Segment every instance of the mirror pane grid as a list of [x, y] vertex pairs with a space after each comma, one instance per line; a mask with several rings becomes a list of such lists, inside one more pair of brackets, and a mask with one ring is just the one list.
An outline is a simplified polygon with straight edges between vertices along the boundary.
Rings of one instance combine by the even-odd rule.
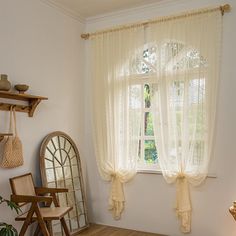
[[[63, 133], [58, 131], [51, 134], [46, 137], [41, 149], [40, 155], [42, 160], [41, 169], [42, 176], [44, 185], [50, 187], [65, 188], [69, 189], [67, 193], [61, 193], [57, 194], [57, 196], [61, 206], [70, 206], [74, 208], [65, 216], [66, 222], [70, 231], [74, 233], [79, 231], [83, 228], [88, 227], [87, 213], [85, 201], [84, 196], [83, 183], [82, 177], [80, 160], [79, 153], [74, 143], [69, 136]], [[53, 231], [54, 235], [64, 235], [59, 221], [53, 224]]]

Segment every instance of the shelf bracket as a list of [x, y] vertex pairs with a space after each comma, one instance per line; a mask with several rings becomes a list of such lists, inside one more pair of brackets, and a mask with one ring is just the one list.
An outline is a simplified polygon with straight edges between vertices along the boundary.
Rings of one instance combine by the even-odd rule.
[[28, 103], [30, 103], [29, 106], [29, 117], [33, 117], [34, 112], [36, 108], [41, 101], [40, 99], [34, 99], [36, 100], [32, 100]]

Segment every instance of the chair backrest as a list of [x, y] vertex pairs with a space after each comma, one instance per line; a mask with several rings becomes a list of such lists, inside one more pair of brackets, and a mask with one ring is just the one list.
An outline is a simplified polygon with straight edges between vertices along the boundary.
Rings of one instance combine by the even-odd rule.
[[33, 178], [31, 173], [28, 173], [23, 175], [14, 177], [10, 179], [10, 183], [13, 195], [25, 195], [34, 196], [36, 195], [34, 185]]

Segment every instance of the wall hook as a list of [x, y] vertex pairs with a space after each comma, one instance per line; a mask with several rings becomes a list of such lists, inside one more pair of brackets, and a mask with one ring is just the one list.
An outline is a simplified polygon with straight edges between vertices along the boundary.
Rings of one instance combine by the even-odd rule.
[[13, 133], [0, 133], [0, 142], [3, 140], [5, 136], [13, 136]]

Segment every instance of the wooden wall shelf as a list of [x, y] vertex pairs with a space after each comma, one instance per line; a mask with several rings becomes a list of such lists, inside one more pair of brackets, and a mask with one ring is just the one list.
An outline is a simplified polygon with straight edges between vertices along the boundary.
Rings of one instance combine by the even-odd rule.
[[15, 109], [15, 111], [28, 113], [29, 117], [33, 117], [34, 112], [39, 103], [43, 100], [47, 100], [49, 98], [38, 96], [36, 96], [28, 94], [19, 94], [10, 92], [6, 92], [0, 91], [0, 98], [9, 99], [14, 100], [25, 101], [29, 104], [25, 105], [13, 104], [0, 101], [0, 110], [4, 110], [6, 111], [10, 110], [10, 109], [13, 105]]

